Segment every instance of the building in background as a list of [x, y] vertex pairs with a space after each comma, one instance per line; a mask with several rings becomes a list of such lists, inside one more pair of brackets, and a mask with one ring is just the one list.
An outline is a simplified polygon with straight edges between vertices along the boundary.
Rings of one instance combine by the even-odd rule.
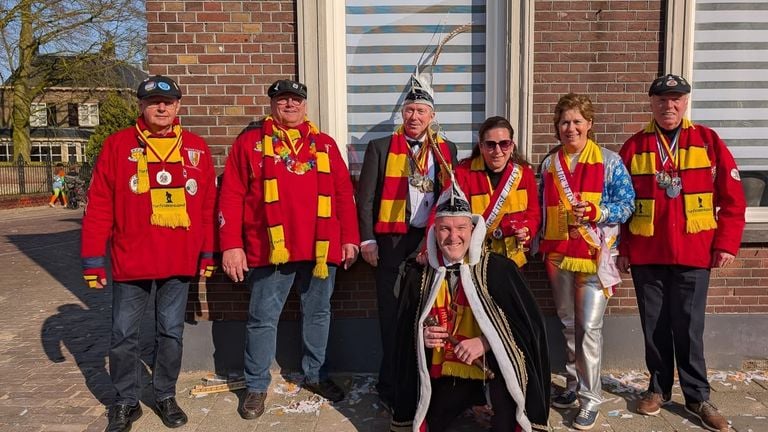
[[[39, 76], [42, 71], [49, 79], [39, 96], [31, 102], [30, 131], [32, 143], [30, 154], [32, 163], [49, 160], [53, 162], [84, 163], [86, 145], [95, 127], [99, 125], [99, 106], [109, 93], [115, 92], [127, 98], [135, 99], [135, 91], [139, 84], [147, 75], [142, 70], [115, 60], [114, 56], [92, 55], [71, 56], [38, 54], [33, 61], [33, 77]], [[0, 89], [0, 162], [12, 162], [13, 156], [11, 110], [13, 91], [10, 77]], [[41, 86], [40, 78], [32, 80], [32, 86]]]

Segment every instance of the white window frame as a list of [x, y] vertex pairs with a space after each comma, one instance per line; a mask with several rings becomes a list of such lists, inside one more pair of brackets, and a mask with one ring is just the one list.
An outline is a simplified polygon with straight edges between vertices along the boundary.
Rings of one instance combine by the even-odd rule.
[[78, 125], [82, 127], [94, 127], [98, 126], [99, 122], [99, 108], [98, 103], [79, 103], [78, 106]]
[[32, 102], [30, 105], [30, 117], [29, 119], [30, 127], [48, 127], [47, 118], [47, 104], [40, 102]]
[[[695, 0], [680, 0], [667, 2], [666, 19], [665, 64], [665, 72], [678, 74], [692, 78], [693, 70], [694, 37], [695, 17]], [[746, 212], [746, 221], [754, 223], [768, 223], [768, 207], [747, 207]], [[690, 103], [685, 116], [690, 116]]]
[[[487, 36], [486, 45], [487, 58], [486, 69], [486, 115], [503, 115], [509, 119], [516, 131], [516, 141], [524, 144], [519, 150], [525, 155], [530, 155], [532, 148], [533, 100], [532, 95], [533, 77], [533, 0], [521, 0], [517, 2], [488, 1], [486, 13]], [[299, 79], [309, 87], [310, 91], [317, 91], [317, 97], [308, 98], [308, 117], [316, 120], [322, 130], [339, 139], [347, 138], [346, 28], [345, 1], [298, 0], [297, 4]], [[504, 28], [505, 38], [493, 37], [500, 28]], [[339, 148], [343, 156], [347, 161], [347, 148]], [[512, 35], [510, 29], [520, 29]], [[519, 83], [513, 87], [507, 83]]]

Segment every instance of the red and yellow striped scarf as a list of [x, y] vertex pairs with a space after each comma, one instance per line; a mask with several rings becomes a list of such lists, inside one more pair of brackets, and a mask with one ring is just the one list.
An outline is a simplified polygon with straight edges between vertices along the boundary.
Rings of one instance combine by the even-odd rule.
[[[686, 232], [690, 234], [717, 228], [715, 217], [713, 199], [714, 186], [712, 172], [712, 166], [704, 142], [692, 142], [687, 137], [695, 127], [689, 119], [683, 119], [677, 146], [678, 158], [678, 172], [681, 180], [682, 194], [686, 224]], [[655, 177], [656, 172], [663, 170], [658, 152], [657, 133], [655, 123], [653, 120], [643, 129], [646, 134], [639, 149], [632, 157], [630, 171], [636, 193], [636, 209], [629, 223], [629, 229], [632, 234], [649, 237], [654, 235], [655, 212], [656, 204], [655, 197], [658, 187]]]
[[[136, 194], [150, 192], [152, 211], [150, 221], [152, 225], [171, 228], [187, 228], [192, 224], [186, 209], [185, 181], [183, 159], [180, 152], [182, 137], [182, 129], [179, 120], [175, 118], [171, 133], [161, 136], [154, 136], [147, 128], [141, 116], [136, 122], [135, 126], [137, 137], [143, 145], [143, 151], [135, 151], [131, 156], [137, 163]], [[158, 174], [164, 170], [170, 178], [170, 183], [166, 185], [158, 184]]]
[[491, 250], [508, 257], [521, 267], [527, 263], [525, 253], [517, 249], [517, 238], [512, 236], [501, 239], [492, 238], [492, 233], [498, 226], [503, 216], [507, 214], [523, 213], [528, 208], [528, 196], [527, 191], [518, 189], [523, 176], [522, 167], [510, 161], [506, 166], [495, 191], [486, 172], [486, 166], [482, 155], [478, 155], [471, 161], [470, 170], [470, 177], [468, 182], [469, 190], [465, 191], [470, 200], [472, 212], [476, 214], [482, 214], [486, 222], [492, 210], [492, 198], [494, 201], [513, 171], [518, 170], [510, 190], [497, 216], [487, 227], [486, 239], [491, 241]]
[[[460, 277], [455, 295], [452, 299], [446, 275], [440, 286], [437, 296], [429, 314], [437, 317], [439, 325], [445, 327], [458, 341], [479, 337], [482, 333], [475, 319], [464, 292]], [[481, 369], [476, 366], [467, 364], [457, 359], [454, 353], [452, 344], [446, 341], [443, 349], [437, 348], [432, 350], [432, 357], [429, 371], [431, 378], [438, 378], [442, 376], [450, 376], [473, 379], [484, 379], [485, 375]]]
[[[407, 232], [406, 210], [409, 190], [410, 165], [409, 160], [410, 149], [406, 140], [402, 124], [392, 136], [385, 166], [385, 175], [382, 186], [381, 200], [378, 217], [374, 229], [376, 234], [403, 234]], [[447, 173], [451, 170], [451, 152], [441, 136], [436, 136], [437, 144], [443, 159], [436, 155], [433, 147], [426, 142], [420, 147], [420, 152], [432, 151], [433, 161], [436, 167], [443, 160], [448, 164], [440, 170], [439, 186], [435, 185], [436, 190], [441, 190], [448, 184], [449, 180]], [[428, 140], [435, 134], [429, 129], [427, 133]]]
[[[540, 248], [544, 253], [558, 253], [564, 255], [560, 268], [569, 271], [588, 273], [597, 273], [598, 245], [593, 244], [583, 226], [578, 231], [578, 235], [574, 238], [569, 237], [569, 226], [579, 225], [572, 219], [571, 204], [564, 194], [556, 170], [555, 161], [551, 159], [548, 171], [544, 175], [544, 201], [546, 224]], [[601, 202], [604, 179], [604, 167], [601, 149], [594, 141], [588, 140], [580, 155], [571, 177], [573, 182], [570, 186], [574, 194], [578, 194], [581, 200], [590, 202], [598, 208]], [[565, 162], [564, 170], [570, 170], [570, 159], [563, 148], [549, 157], [562, 158]]]
[[[268, 115], [262, 123], [263, 158], [275, 158], [274, 162], [265, 160], [263, 164], [263, 179], [264, 198], [270, 245], [270, 264], [283, 264], [290, 260], [290, 252], [286, 245], [278, 183], [283, 175], [301, 175], [314, 167], [317, 171], [318, 194], [315, 242], [315, 254], [316, 264], [313, 270], [313, 277], [324, 279], [329, 275], [327, 260], [330, 238], [329, 222], [332, 214], [333, 181], [330, 174], [330, 163], [327, 149], [323, 146], [315, 147], [315, 141], [319, 131], [315, 125], [307, 120], [296, 128], [300, 135], [297, 142], [302, 141], [304, 145], [310, 145], [310, 160], [305, 162], [282, 159], [282, 155], [275, 152], [275, 146], [290, 139], [286, 130], [276, 126], [272, 117]], [[277, 163], [284, 163], [288, 169], [298, 169], [293, 173], [276, 169]]]

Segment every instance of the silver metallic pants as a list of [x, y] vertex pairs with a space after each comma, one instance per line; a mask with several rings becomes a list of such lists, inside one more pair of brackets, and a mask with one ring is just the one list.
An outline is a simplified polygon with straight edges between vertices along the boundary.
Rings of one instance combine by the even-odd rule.
[[567, 359], [566, 366], [567, 389], [577, 391], [582, 409], [597, 410], [602, 400], [600, 379], [603, 340], [602, 336], [603, 318], [608, 299], [604, 294], [596, 274], [578, 273], [559, 269], [562, 256], [551, 254], [545, 258], [545, 266], [553, 292], [554, 301], [558, 316], [564, 327], [563, 332], [566, 342]]

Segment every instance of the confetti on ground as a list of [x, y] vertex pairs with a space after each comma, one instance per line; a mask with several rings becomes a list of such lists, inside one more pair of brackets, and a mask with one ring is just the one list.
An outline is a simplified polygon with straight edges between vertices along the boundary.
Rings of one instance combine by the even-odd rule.
[[28, 411], [28, 409], [25, 409], [18, 415], [22, 416], [26, 415]]
[[291, 414], [305, 414], [314, 413], [319, 416], [322, 405], [328, 401], [324, 398], [318, 395], [314, 395], [307, 399], [296, 401], [292, 401], [287, 405], [275, 405], [268, 410], [268, 412], [278, 411], [278, 413]]
[[624, 419], [628, 419], [633, 418], [633, 415], [631, 414], [622, 414], [620, 418]]
[[208, 414], [210, 410], [207, 408], [201, 408], [201, 410], [204, 414]]
[[272, 422], [271, 424], [270, 422], [270, 427], [273, 427], [281, 423], [282, 422]]
[[610, 417], [618, 417], [620, 414], [621, 410], [611, 410], [613, 411], [610, 411], [606, 414]]
[[352, 379], [352, 384], [350, 389], [347, 393], [346, 400], [348, 405], [354, 405], [360, 402], [365, 395], [373, 394], [377, 393], [375, 389], [376, 378], [372, 376], [354, 376]]

